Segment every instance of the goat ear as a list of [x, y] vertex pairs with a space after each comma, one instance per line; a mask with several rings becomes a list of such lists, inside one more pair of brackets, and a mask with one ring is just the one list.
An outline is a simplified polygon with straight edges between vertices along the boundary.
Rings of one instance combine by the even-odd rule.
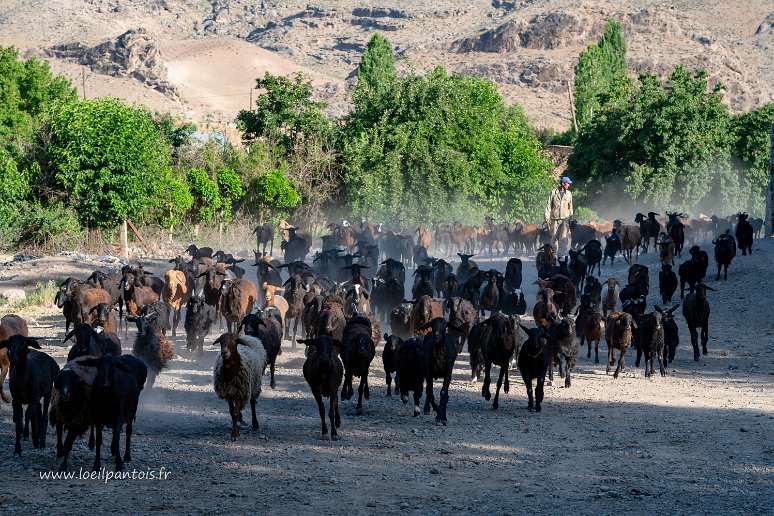
[[90, 309], [88, 313], [89, 314], [91, 314], [95, 312], [97, 308], [96, 304], [95, 306]]
[[[75, 332], [75, 328], [68, 333], [62, 342], [64, 343], [68, 341], [68, 340], [72, 338]], [[128, 316], [127, 319], [128, 321]]]
[[27, 337], [26, 340], [26, 344], [30, 347], [37, 349], [41, 349], [40, 345], [37, 340], [33, 338]]

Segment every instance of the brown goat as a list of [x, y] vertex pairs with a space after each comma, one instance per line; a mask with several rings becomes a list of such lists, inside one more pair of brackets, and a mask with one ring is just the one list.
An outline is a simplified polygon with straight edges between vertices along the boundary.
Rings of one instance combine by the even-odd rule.
[[132, 274], [127, 274], [123, 281], [124, 299], [129, 314], [135, 316], [141, 315], [143, 308], [147, 305], [154, 303], [158, 301], [158, 296], [151, 287], [141, 285], [138, 279]]
[[426, 229], [422, 226], [419, 226], [414, 233], [418, 235], [417, 243], [423, 246], [426, 250], [430, 248], [432, 241], [432, 234]]
[[346, 325], [346, 317], [344, 313], [343, 301], [337, 296], [326, 296], [323, 300], [319, 313], [314, 324], [316, 337], [327, 335], [333, 339], [340, 342], [343, 338], [343, 331]]
[[625, 225], [622, 227], [621, 238], [621, 249], [626, 263], [631, 264], [631, 258], [632, 250], [636, 249], [636, 259], [638, 259], [641, 242], [641, 236], [639, 228], [631, 225]]
[[637, 329], [637, 325], [634, 320], [631, 314], [623, 312], [612, 312], [607, 318], [605, 328], [605, 337], [608, 348], [608, 360], [606, 370], [607, 375], [612, 365], [616, 363], [614, 353], [616, 349], [620, 349], [620, 354], [617, 366], [614, 373], [614, 379], [618, 377], [620, 371], [623, 371], [625, 367], [624, 360], [625, 355], [631, 344], [633, 332]]
[[559, 307], [553, 302], [554, 291], [549, 288], [545, 288], [540, 291], [541, 299], [533, 306], [533, 317], [536, 325], [543, 333], [547, 332], [549, 326], [552, 322], [560, 319], [559, 312]]
[[608, 278], [605, 282], [607, 288], [607, 292], [602, 304], [603, 308], [603, 315], [606, 319], [608, 312], [615, 310], [617, 303], [618, 298], [617, 291], [616, 287], [620, 286], [619, 282], [614, 278]]
[[350, 287], [346, 293], [344, 301], [344, 312], [347, 317], [351, 317], [356, 312], [364, 314], [371, 314], [371, 309], [368, 292], [359, 284], [355, 284], [354, 286]]
[[172, 336], [176, 337], [176, 330], [180, 320], [182, 307], [188, 296], [188, 290], [185, 273], [179, 270], [170, 270], [165, 273], [165, 283], [162, 292], [162, 300], [173, 309], [173, 314]]
[[234, 333], [238, 332], [239, 325], [245, 316], [253, 311], [253, 307], [258, 303], [258, 297], [257, 290], [254, 283], [245, 279], [237, 279], [231, 280], [227, 279], [222, 281], [222, 310], [227, 322], [228, 331]]
[[[0, 341], [6, 340], [15, 335], [28, 336], [28, 328], [25, 320], [19, 316], [14, 314], [4, 315], [0, 321]], [[2, 348], [0, 351], [0, 396], [4, 402], [9, 403], [12, 399], [3, 391], [3, 384], [10, 368], [10, 362], [8, 352], [8, 348]]]
[[676, 249], [674, 240], [664, 233], [662, 231], [656, 243], [659, 249], [659, 256], [662, 264], [667, 264], [674, 265], [674, 258], [676, 253]]
[[264, 291], [264, 299], [266, 307], [272, 306], [276, 307], [279, 311], [284, 325], [289, 306], [286, 300], [281, 296], [275, 295], [279, 292], [283, 292], [285, 289], [281, 287], [277, 287], [264, 282], [262, 286]]
[[599, 363], [599, 343], [602, 335], [603, 319], [603, 314], [592, 309], [590, 309], [583, 313], [579, 321], [581, 339], [580, 346], [583, 346], [584, 340], [588, 341], [588, 351], [587, 358], [591, 358], [591, 350], [592, 342], [595, 342], [595, 363]]
[[423, 336], [432, 331], [428, 328], [423, 330], [418, 329], [428, 324], [434, 319], [439, 317], [443, 319], [443, 310], [439, 302], [427, 295], [423, 295], [418, 299], [413, 301], [403, 300], [405, 302], [414, 304], [409, 317], [409, 325], [412, 335], [417, 336]]
[[598, 222], [600, 221], [593, 221], [589, 222], [589, 226], [593, 228], [599, 233], [604, 235], [611, 232], [614, 226], [613, 222], [608, 220], [609, 221]]
[[113, 333], [118, 333], [118, 324], [115, 315], [113, 314], [114, 308], [106, 303], [100, 303], [91, 309], [89, 313], [94, 315], [91, 325], [92, 327], [101, 326], [104, 332]]

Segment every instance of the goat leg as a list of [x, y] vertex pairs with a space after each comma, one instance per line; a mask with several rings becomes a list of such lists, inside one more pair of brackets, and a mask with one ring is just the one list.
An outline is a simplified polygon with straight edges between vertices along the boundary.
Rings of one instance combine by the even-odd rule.
[[259, 424], [257, 419], [256, 404], [256, 398], [251, 398], [250, 401], [252, 416], [252, 429], [255, 430], [259, 429]]
[[496, 391], [493, 403], [493, 410], [497, 410], [499, 407], [499, 394], [504, 378], [505, 374], [507, 371], [507, 367], [501, 367], [496, 387]]
[[131, 451], [130, 453], [131, 440], [133, 429], [133, 424], [131, 418], [126, 425], [126, 438], [125, 449], [123, 459], [124, 462], [131, 462]]
[[102, 438], [103, 424], [98, 424], [100, 425], [96, 425], [95, 440], [95, 461], [93, 467], [93, 471], [99, 471], [101, 468], [101, 454]]
[[[317, 403], [320, 416], [321, 420], [321, 434], [325, 436], [328, 432], [325, 416], [325, 410], [324, 405], [322, 401], [321, 393], [315, 390], [313, 391], [313, 395]], [[331, 402], [332, 405], [332, 399]]]
[[485, 376], [484, 381], [482, 385], [482, 395], [486, 401], [489, 401], [491, 397], [490, 389], [491, 379], [490, 375], [491, 371], [491, 362], [487, 361], [485, 364]]

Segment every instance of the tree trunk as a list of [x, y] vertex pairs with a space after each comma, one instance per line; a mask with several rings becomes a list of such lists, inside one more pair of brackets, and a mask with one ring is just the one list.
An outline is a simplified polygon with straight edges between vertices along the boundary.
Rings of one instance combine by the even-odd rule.
[[765, 230], [765, 237], [770, 237], [774, 231], [774, 149], [774, 123], [772, 123], [771, 130], [770, 159], [770, 180], [767, 192], [766, 199]]

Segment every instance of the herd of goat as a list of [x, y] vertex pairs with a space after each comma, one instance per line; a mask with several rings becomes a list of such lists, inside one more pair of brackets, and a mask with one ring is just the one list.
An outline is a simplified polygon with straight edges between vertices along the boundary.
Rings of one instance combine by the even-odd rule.
[[[89, 431], [89, 449], [96, 447], [94, 468], [99, 470], [103, 427], [112, 429], [111, 451], [117, 471], [131, 458], [130, 443], [139, 397], [175, 355], [168, 334], [175, 338], [182, 316], [188, 351], [201, 357], [206, 338], [217, 324], [227, 329], [212, 343], [221, 347], [214, 368], [214, 391], [229, 404], [232, 440], [239, 438], [243, 408], [250, 403], [253, 429], [259, 428], [255, 405], [268, 366], [271, 388], [275, 388], [274, 369], [284, 339], [307, 346], [303, 374], [318, 405], [322, 434], [336, 440], [340, 423], [339, 394], [344, 401], [355, 396], [354, 378], [358, 378], [356, 413], [362, 413], [363, 401], [369, 399], [368, 375], [379, 344], [384, 341], [382, 356], [388, 396], [398, 392], [405, 405], [413, 392], [413, 416], [420, 415], [420, 398], [425, 392], [424, 413], [435, 412], [438, 423], [446, 424], [450, 382], [456, 357], [467, 347], [473, 380], [483, 378], [482, 397], [491, 400], [491, 366], [500, 368], [492, 406], [498, 409], [500, 389], [509, 392], [509, 370], [517, 366], [527, 391], [529, 411], [540, 411], [546, 375], [552, 382], [555, 366], [568, 388], [580, 348], [587, 342], [589, 357], [599, 363], [599, 343], [603, 335], [608, 348], [607, 372], [618, 378], [629, 346], [636, 347], [638, 368], [644, 355], [645, 376], [653, 375], [656, 360], [663, 377], [679, 343], [675, 312], [679, 304], [669, 307], [679, 284], [683, 315], [689, 331], [695, 360], [707, 352], [710, 307], [706, 292], [715, 290], [703, 283], [709, 264], [709, 255], [696, 244], [688, 249], [689, 258], [672, 270], [686, 243], [713, 242], [718, 280], [723, 266], [725, 278], [738, 246], [744, 255], [752, 252], [753, 237], [762, 229], [743, 212], [729, 219], [686, 220], [680, 213], [670, 213], [664, 226], [653, 213], [635, 215], [635, 225], [614, 221], [602, 224], [571, 224], [572, 250], [560, 259], [545, 229], [532, 224], [496, 224], [488, 217], [482, 227], [438, 224], [413, 230], [367, 223], [330, 223], [320, 250], [310, 257], [312, 235], [282, 222], [280, 226], [283, 261], [272, 258], [275, 229], [269, 223], [256, 228], [256, 282], [244, 278], [243, 259], [209, 248], [188, 247], [189, 261], [178, 255], [162, 279], [137, 264], [109, 274], [98, 269], [85, 280], [69, 278], [62, 283], [55, 299], [65, 318], [65, 341], [73, 341], [64, 368], [42, 350], [21, 316], [5, 315], [0, 322], [0, 397], [9, 400], [1, 385], [10, 369], [10, 390], [16, 434], [14, 454], [21, 454], [21, 441], [31, 435], [34, 448], [44, 448], [48, 423], [57, 430], [57, 453], [64, 471], [75, 439]], [[494, 252], [536, 252], [538, 294], [533, 309], [535, 328], [520, 324], [528, 304], [522, 290], [522, 260], [510, 257], [504, 271], [480, 269], [472, 258], [477, 247]], [[658, 280], [662, 305], [647, 313], [650, 273], [648, 267], [634, 262], [653, 239], [661, 265]], [[593, 273], [620, 252], [630, 265], [626, 286], [611, 278], [601, 282]], [[122, 354], [120, 332], [128, 337], [128, 322], [138, 326], [131, 354]], [[440, 257], [456, 252], [460, 260], [456, 269], [446, 260], [429, 256], [431, 248]], [[407, 269], [414, 268], [410, 297], [405, 291]], [[119, 437], [126, 425], [126, 452], [120, 456]], [[433, 381], [442, 380], [438, 400], [433, 391]], [[330, 399], [327, 421], [322, 397]], [[390, 333], [382, 333], [381, 324], [389, 325]]]

